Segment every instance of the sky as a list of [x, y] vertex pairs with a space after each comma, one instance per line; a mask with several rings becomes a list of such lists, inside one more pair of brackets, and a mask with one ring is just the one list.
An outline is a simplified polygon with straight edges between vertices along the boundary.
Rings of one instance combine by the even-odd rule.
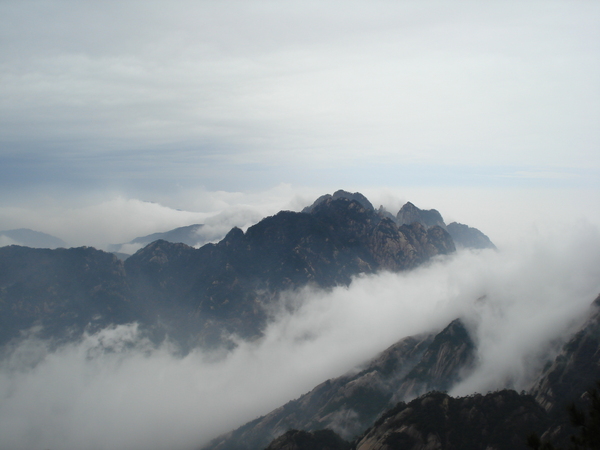
[[[0, 1], [0, 230], [26, 227], [56, 235], [72, 245], [103, 245], [198, 222], [209, 216], [257, 206], [253, 219], [237, 225], [246, 226], [262, 214], [303, 207], [319, 195], [342, 188], [353, 192], [380, 189], [450, 214], [454, 204], [435, 203], [435, 193], [452, 193], [466, 201], [487, 191], [494, 202], [500, 192], [529, 203], [562, 195], [567, 203], [583, 198], [597, 201], [600, 188], [600, 56], [600, 6], [596, 1], [401, 2], [147, 1], [101, 2], [87, 1]], [[111, 232], [109, 222], [138, 223]], [[139, 201], [153, 214], [132, 213]], [[114, 213], [95, 216], [90, 212], [105, 209]]]

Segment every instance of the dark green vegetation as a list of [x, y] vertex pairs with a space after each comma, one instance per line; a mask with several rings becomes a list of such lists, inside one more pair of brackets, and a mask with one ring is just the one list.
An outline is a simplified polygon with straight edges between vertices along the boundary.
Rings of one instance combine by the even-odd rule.
[[350, 450], [350, 444], [342, 439], [332, 431], [328, 430], [318, 430], [313, 432], [309, 432], [296, 430], [290, 430], [280, 437], [276, 439], [268, 446], [266, 450]]
[[431, 392], [408, 403], [400, 403], [394, 408], [386, 413], [370, 428], [356, 440], [355, 446], [356, 450], [379, 449], [387, 448], [394, 449], [440, 448], [451, 450], [476, 450], [484, 448], [511, 449], [527, 449], [526, 438], [528, 432], [543, 430], [546, 424], [546, 411], [529, 395], [521, 395], [509, 389], [484, 395], [477, 394], [469, 397], [455, 398], [439, 392]]
[[[592, 450], [600, 448], [600, 394], [598, 390], [600, 386], [600, 382], [597, 382], [597, 387], [589, 390], [578, 402], [583, 403], [587, 406], [585, 411], [577, 407], [574, 401], [569, 405], [568, 409], [571, 427], [577, 431], [570, 436], [570, 440], [569, 449], [580, 450]], [[560, 450], [562, 447], [556, 447], [547, 440], [542, 440], [537, 434], [533, 433], [528, 437], [528, 443], [529, 447], [535, 450]]]

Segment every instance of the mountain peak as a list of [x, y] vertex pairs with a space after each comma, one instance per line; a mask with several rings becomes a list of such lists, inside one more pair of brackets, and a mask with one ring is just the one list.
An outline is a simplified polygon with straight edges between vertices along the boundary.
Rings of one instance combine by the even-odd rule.
[[496, 247], [486, 235], [479, 230], [456, 222], [452, 222], [447, 227], [448, 232], [458, 246], [477, 249], [484, 249], [486, 248], [495, 249]]
[[420, 223], [426, 227], [429, 228], [437, 225], [445, 229], [446, 226], [440, 213], [436, 209], [427, 210], [423, 210], [417, 207], [412, 202], [407, 202], [400, 210], [397, 215], [396, 218], [398, 225], [409, 225], [415, 222]]
[[374, 208], [370, 201], [362, 194], [358, 192], [353, 193], [343, 190], [336, 190], [333, 195], [327, 194], [321, 196], [315, 200], [312, 205], [304, 208], [301, 212], [308, 213], [312, 212], [314, 208], [329, 199], [335, 200], [339, 199], [343, 199], [352, 200], [356, 201], [369, 211], [374, 211]]

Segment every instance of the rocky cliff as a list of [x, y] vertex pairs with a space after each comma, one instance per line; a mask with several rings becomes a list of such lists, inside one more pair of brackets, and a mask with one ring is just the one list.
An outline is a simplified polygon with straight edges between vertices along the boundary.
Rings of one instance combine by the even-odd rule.
[[[340, 433], [340, 438], [345, 437], [352, 449], [360, 450], [483, 449], [530, 449], [528, 443], [537, 442], [538, 448], [569, 448], [572, 443], [571, 436], [580, 436], [583, 428], [573, 425], [567, 410], [568, 405], [575, 404], [581, 411], [592, 410], [588, 424], [598, 424], [596, 413], [600, 410], [600, 396], [588, 394], [600, 379], [600, 296], [592, 305], [588, 321], [569, 339], [555, 359], [549, 363], [539, 376], [529, 393], [506, 390], [491, 393], [454, 398], [437, 391], [433, 383], [428, 386], [432, 391], [408, 402], [401, 401], [385, 412], [363, 433], [351, 442], [345, 434]], [[449, 358], [444, 358], [444, 354], [461, 354], [456, 350], [469, 343], [460, 338], [464, 331], [460, 326], [450, 326], [428, 344], [428, 349], [419, 356], [420, 362], [412, 368], [399, 387], [399, 394], [413, 373], [418, 372], [421, 378], [433, 381]], [[281, 436], [278, 441], [279, 448], [283, 448], [292, 432]], [[585, 430], [587, 438], [595, 430]], [[443, 345], [435, 346], [436, 339]], [[454, 365], [453, 372], [461, 365]], [[581, 424], [585, 415], [580, 415]], [[448, 337], [455, 334], [455, 340]], [[596, 448], [583, 446], [577, 448]]]
[[364, 431], [385, 411], [401, 400], [408, 400], [431, 390], [446, 390], [471, 369], [474, 361], [474, 345], [461, 321], [455, 320], [439, 333], [405, 338], [389, 348], [356, 373], [329, 380], [316, 387], [312, 391], [212, 442], [205, 450], [246, 450], [263, 448], [273, 439], [292, 429], [311, 431], [330, 428], [345, 439], [350, 440]]

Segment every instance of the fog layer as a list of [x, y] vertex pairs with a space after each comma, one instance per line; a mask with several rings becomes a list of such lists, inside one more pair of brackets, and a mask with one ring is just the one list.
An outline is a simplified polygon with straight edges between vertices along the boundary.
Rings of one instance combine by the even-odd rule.
[[326, 292], [308, 290], [284, 298], [297, 308], [273, 311], [273, 318], [262, 339], [254, 343], [240, 342], [237, 348], [229, 353], [194, 351], [184, 357], [176, 356], [167, 343], [154, 348], [134, 325], [105, 329], [78, 342], [55, 348], [31, 335], [7, 350], [0, 366], [0, 447], [16, 449], [186, 449], [195, 447], [306, 392], [325, 379], [343, 374], [404, 336], [441, 328], [457, 316], [465, 319], [478, 346], [479, 365], [475, 373], [452, 391], [456, 395], [505, 387], [526, 388], [543, 361], [543, 354], [578, 324], [600, 289], [600, 233], [597, 227], [582, 223], [558, 229], [540, 229], [528, 239], [501, 251], [461, 252], [410, 272], [358, 277], [350, 286]]

